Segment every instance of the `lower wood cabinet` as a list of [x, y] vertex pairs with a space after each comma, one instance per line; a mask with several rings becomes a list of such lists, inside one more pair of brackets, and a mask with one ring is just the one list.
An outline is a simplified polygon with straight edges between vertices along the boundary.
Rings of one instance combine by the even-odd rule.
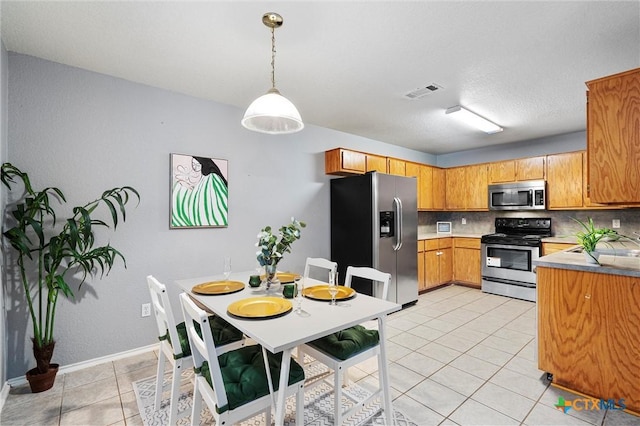
[[419, 291], [423, 291], [451, 282], [458, 282], [480, 288], [481, 282], [480, 239], [464, 237], [446, 237], [418, 241], [418, 271]]
[[452, 281], [452, 238], [448, 237], [425, 240], [421, 240], [423, 251], [418, 253], [418, 259], [419, 291], [423, 291]]
[[623, 399], [627, 409], [640, 413], [640, 381], [637, 376], [640, 369], [640, 296], [640, 279], [635, 277], [543, 267], [537, 267], [538, 369], [553, 374], [553, 383], [595, 398], [616, 401]]
[[453, 281], [468, 284], [474, 287], [481, 288], [481, 243], [479, 238], [454, 237], [453, 240]]
[[576, 243], [557, 243], [543, 242], [542, 245], [542, 256], [543, 256], [560, 251], [562, 251], [570, 248], [576, 245]]

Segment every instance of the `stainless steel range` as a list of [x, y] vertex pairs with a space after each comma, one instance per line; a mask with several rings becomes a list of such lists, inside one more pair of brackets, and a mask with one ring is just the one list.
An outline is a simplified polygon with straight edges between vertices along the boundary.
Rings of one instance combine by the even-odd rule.
[[482, 236], [481, 240], [482, 262], [482, 291], [536, 302], [536, 276], [533, 261], [540, 257], [542, 244], [542, 238], [551, 236], [551, 218], [513, 218], [495, 218], [495, 233]]

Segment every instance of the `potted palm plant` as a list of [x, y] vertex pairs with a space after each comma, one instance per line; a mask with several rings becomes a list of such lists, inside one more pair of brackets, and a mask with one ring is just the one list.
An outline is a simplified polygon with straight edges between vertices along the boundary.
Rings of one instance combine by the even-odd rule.
[[[56, 210], [51, 202], [67, 203], [63, 191], [53, 186], [37, 191], [32, 187], [28, 174], [8, 162], [1, 166], [1, 182], [12, 191], [17, 184], [23, 192], [16, 201], [9, 204], [11, 211], [9, 228], [3, 234], [15, 251], [15, 255], [7, 265], [9, 275], [21, 284], [33, 328], [33, 352], [37, 366], [26, 373], [32, 392], [40, 392], [53, 387], [58, 365], [51, 362], [55, 344], [54, 329], [57, 302], [60, 292], [66, 297], [73, 298], [75, 294], [69, 284], [69, 276], [80, 274], [80, 287], [90, 275], [107, 275], [119, 257], [126, 266], [125, 257], [111, 245], [96, 246], [94, 231], [101, 227], [110, 228], [110, 223], [115, 229], [120, 218], [124, 221], [126, 217], [125, 206], [134, 195], [139, 202], [139, 194], [134, 188], [127, 186], [107, 190], [98, 198], [81, 206], [73, 207], [71, 216], [58, 224]], [[97, 208], [102, 205], [108, 210], [109, 223], [95, 217]]]

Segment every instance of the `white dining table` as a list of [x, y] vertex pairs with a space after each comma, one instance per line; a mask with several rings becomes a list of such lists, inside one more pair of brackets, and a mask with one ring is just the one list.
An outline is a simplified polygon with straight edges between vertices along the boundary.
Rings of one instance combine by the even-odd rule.
[[[216, 275], [176, 280], [177, 286], [210, 311], [226, 320], [271, 353], [283, 352], [279, 389], [284, 390], [287, 386], [292, 350], [298, 346], [338, 331], [373, 319], [377, 319], [380, 339], [380, 351], [384, 367], [379, 373], [385, 379], [381, 382], [389, 384], [385, 342], [386, 344], [385, 321], [387, 315], [401, 309], [401, 305], [359, 293], [353, 298], [339, 302], [337, 306], [330, 306], [328, 302], [303, 298], [302, 308], [306, 315], [302, 316], [295, 313], [295, 300], [291, 298], [294, 309], [287, 314], [276, 318], [260, 319], [245, 319], [229, 315], [226, 308], [233, 302], [250, 297], [273, 296], [282, 297], [280, 289], [267, 292], [261, 288], [255, 289], [247, 285], [249, 277], [256, 271], [245, 271], [230, 274], [229, 280], [245, 283], [245, 289], [235, 293], [222, 295], [204, 295], [196, 294], [191, 291], [192, 287], [198, 284], [223, 279], [222, 275]], [[285, 392], [279, 391], [275, 408], [275, 425], [284, 424], [285, 406]], [[387, 389], [383, 389], [383, 406], [386, 424], [393, 424], [391, 394], [387, 384]], [[327, 283], [308, 278], [305, 282], [305, 287]]]

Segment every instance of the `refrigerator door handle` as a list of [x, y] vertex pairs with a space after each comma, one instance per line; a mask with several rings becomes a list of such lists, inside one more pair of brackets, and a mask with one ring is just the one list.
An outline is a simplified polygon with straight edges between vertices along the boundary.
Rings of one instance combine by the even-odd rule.
[[393, 247], [393, 251], [399, 251], [403, 244], [402, 237], [403, 226], [402, 221], [402, 216], [403, 212], [401, 199], [395, 196], [393, 200], [394, 205], [395, 215], [395, 227], [396, 227], [395, 231], [396, 243]]

